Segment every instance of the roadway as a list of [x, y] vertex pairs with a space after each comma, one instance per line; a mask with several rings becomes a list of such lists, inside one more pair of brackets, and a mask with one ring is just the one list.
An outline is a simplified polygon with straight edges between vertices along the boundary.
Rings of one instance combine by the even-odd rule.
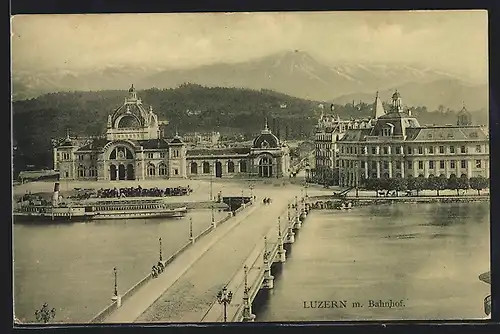
[[[299, 187], [289, 186], [275, 189], [269, 188], [256, 191], [257, 200], [254, 208], [250, 208], [241, 212], [198, 241], [167, 266], [165, 271], [156, 279], [147, 284], [133, 295], [104, 322], [109, 323], [158, 322], [199, 322], [207, 312], [215, 300], [217, 294], [232, 278], [240, 269], [249, 255], [258, 243], [263, 243], [263, 238], [269, 231], [272, 226], [276, 226], [277, 217], [284, 211], [289, 201], [293, 199], [295, 195], [300, 195]], [[264, 196], [272, 197], [273, 201], [270, 205], [262, 205], [261, 201]]]

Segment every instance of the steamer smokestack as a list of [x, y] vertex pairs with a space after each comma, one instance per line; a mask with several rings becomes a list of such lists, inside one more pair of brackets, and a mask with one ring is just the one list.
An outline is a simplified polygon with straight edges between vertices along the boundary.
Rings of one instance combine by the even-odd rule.
[[58, 205], [59, 193], [59, 189], [60, 185], [59, 182], [56, 182], [54, 186], [54, 189], [52, 201], [53, 206], [57, 206]]

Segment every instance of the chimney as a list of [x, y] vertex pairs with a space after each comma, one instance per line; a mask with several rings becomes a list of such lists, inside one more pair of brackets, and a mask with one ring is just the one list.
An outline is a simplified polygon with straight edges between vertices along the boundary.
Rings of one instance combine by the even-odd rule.
[[59, 186], [60, 186], [59, 182], [56, 182], [54, 186], [54, 190], [52, 200], [52, 204], [53, 206], [57, 206], [58, 205], [59, 193]]

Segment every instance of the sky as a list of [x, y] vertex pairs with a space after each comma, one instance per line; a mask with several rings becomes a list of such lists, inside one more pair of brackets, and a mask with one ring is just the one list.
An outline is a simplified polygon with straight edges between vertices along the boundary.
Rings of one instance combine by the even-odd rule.
[[14, 16], [11, 21], [12, 41], [12, 70], [81, 70], [111, 65], [147, 66], [177, 68], [192, 67], [220, 62], [240, 62], [283, 51], [298, 50], [307, 52], [321, 62], [331, 65], [346, 63], [414, 63], [463, 75], [470, 78], [486, 80], [487, 75], [488, 43], [487, 11], [459, 11], [359, 12], [222, 13], [56, 15], [26, 15]]

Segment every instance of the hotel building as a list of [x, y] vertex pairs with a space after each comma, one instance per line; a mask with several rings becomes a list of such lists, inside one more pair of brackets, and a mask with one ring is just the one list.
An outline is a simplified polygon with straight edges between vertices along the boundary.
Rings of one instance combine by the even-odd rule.
[[357, 129], [348, 129], [338, 142], [339, 178], [341, 186], [355, 186], [360, 184], [361, 180], [369, 178], [418, 177], [440, 176], [444, 175], [447, 179], [453, 174], [457, 177], [464, 175], [468, 177], [481, 176], [489, 178], [489, 138], [484, 126], [472, 125], [470, 113], [464, 107], [458, 114], [457, 125], [435, 126], [421, 126], [416, 118], [408, 111], [403, 111], [401, 95], [397, 91], [393, 94], [391, 110], [383, 115], [378, 115], [371, 128]]

